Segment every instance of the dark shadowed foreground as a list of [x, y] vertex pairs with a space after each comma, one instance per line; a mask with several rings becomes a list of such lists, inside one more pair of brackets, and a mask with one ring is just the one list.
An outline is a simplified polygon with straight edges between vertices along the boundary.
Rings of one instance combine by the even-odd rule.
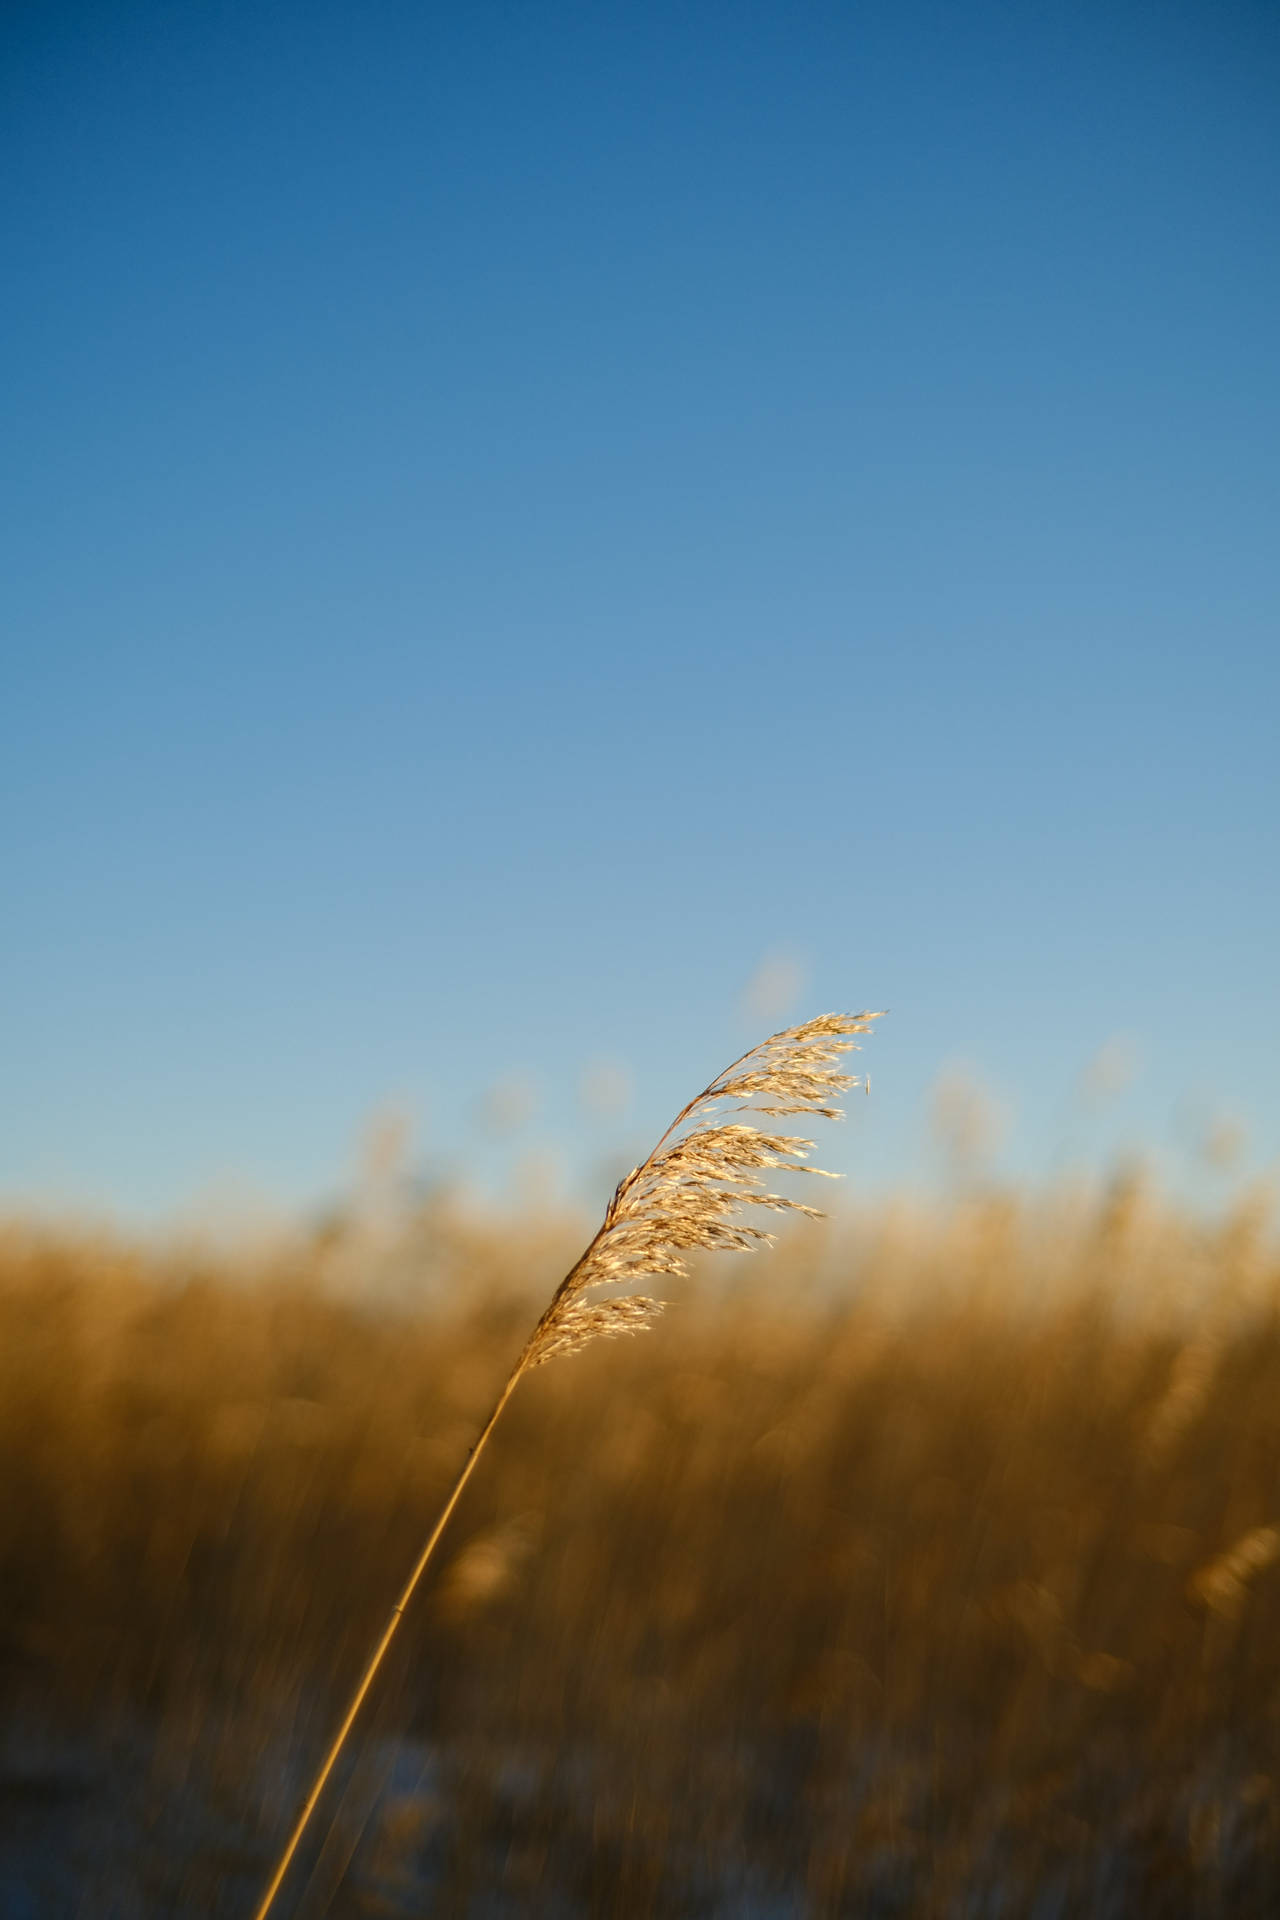
[[[655, 1334], [556, 1363], [522, 1385], [407, 1624], [280, 1909], [289, 1915], [634, 1916], [1273, 1916], [1280, 1907], [1280, 1271], [1258, 1207], [1198, 1228], [1123, 1186], [1099, 1204], [976, 1202], [944, 1219], [882, 1212], [696, 1281]], [[391, 1599], [573, 1235], [478, 1229], [436, 1203], [391, 1250], [351, 1227], [262, 1259], [257, 1266], [10, 1228], [0, 1242], [0, 1920], [248, 1914]], [[350, 1298], [352, 1277], [377, 1271], [378, 1305]]]

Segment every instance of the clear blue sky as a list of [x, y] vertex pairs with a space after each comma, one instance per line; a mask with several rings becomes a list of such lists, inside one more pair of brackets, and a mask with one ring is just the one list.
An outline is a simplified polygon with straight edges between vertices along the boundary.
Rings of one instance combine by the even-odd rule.
[[[1078, 1145], [1072, 1088], [1100, 1044], [1126, 1034], [1140, 1066], [1089, 1149], [1174, 1143], [1187, 1115], [1230, 1108], [1249, 1125], [1252, 1168], [1280, 1155], [1280, 13], [1247, 0], [888, 0], [844, 5], [228, 0], [218, 5], [9, 5], [3, 33], [3, 679], [0, 688], [0, 1197], [85, 1202], [156, 1218], [232, 1172], [294, 1206], [336, 1191], [364, 1116], [389, 1099], [423, 1115], [425, 1152], [502, 1171], [475, 1118], [484, 1088], [517, 1075], [539, 1101], [521, 1142], [550, 1138], [579, 1183], [605, 1150], [643, 1137], [762, 1025], [741, 996], [763, 958], [792, 955], [804, 977], [781, 1015], [870, 1003], [894, 1010], [870, 1056], [875, 1088], [836, 1158], [874, 1184], [920, 1175], [926, 1090], [950, 1061], [969, 1061], [1006, 1102], [1005, 1169], [1038, 1175]], [[623, 1062], [635, 1087], [627, 1113], [594, 1120], [576, 1090], [596, 1058]]]

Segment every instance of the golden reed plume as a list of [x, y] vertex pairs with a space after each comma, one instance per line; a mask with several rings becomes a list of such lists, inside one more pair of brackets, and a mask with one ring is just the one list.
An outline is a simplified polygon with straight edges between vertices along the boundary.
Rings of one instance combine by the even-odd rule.
[[644, 1331], [662, 1310], [664, 1302], [632, 1295], [602, 1299], [589, 1297], [600, 1287], [630, 1284], [648, 1276], [688, 1274], [686, 1256], [693, 1251], [745, 1251], [771, 1241], [771, 1233], [742, 1219], [744, 1207], [821, 1217], [817, 1209], [768, 1190], [764, 1174], [778, 1170], [827, 1175], [804, 1164], [814, 1142], [725, 1117], [726, 1112], [773, 1118], [801, 1115], [840, 1119], [834, 1100], [860, 1082], [841, 1070], [841, 1056], [858, 1049], [852, 1035], [866, 1033], [879, 1013], [829, 1014], [775, 1034], [736, 1060], [681, 1110], [647, 1158], [619, 1182], [597, 1233], [557, 1289], [517, 1360], [412, 1569], [315, 1780], [253, 1920], [266, 1920], [316, 1806], [421, 1576], [425, 1570], [500, 1415], [524, 1372], [560, 1354], [576, 1352], [595, 1339]]

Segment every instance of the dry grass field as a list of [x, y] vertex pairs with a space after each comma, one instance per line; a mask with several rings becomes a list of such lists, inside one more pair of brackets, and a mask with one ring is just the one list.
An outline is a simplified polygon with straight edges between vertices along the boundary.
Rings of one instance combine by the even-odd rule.
[[[797, 1229], [774, 1253], [705, 1265], [645, 1340], [596, 1345], [523, 1381], [413, 1606], [280, 1910], [296, 1915], [809, 1916], [1270, 1916], [1280, 1909], [1280, 1259], [1263, 1205], [1246, 1197], [1215, 1224], [1195, 1223], [1132, 1181], [1092, 1198], [986, 1196], [933, 1213], [900, 1204]], [[249, 1914], [373, 1637], [548, 1288], [581, 1243], [580, 1225], [480, 1223], [438, 1196], [390, 1235], [352, 1218], [254, 1257], [142, 1246], [12, 1222], [0, 1235], [0, 1912], [4, 1920]]]

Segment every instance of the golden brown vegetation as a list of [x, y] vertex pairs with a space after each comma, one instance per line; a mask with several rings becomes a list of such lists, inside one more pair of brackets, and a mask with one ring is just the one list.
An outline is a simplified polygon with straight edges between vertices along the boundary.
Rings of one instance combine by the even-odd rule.
[[825, 1014], [772, 1035], [737, 1058], [684, 1106], [643, 1161], [619, 1180], [597, 1231], [557, 1286], [515, 1362], [415, 1559], [325, 1753], [255, 1911], [254, 1920], [268, 1920], [322, 1797], [428, 1566], [497, 1424], [524, 1374], [542, 1363], [580, 1352], [598, 1340], [649, 1330], [667, 1303], [615, 1289], [655, 1276], [688, 1277], [691, 1254], [754, 1251], [775, 1237], [743, 1217], [748, 1209], [820, 1219], [820, 1210], [771, 1190], [765, 1172], [822, 1173], [804, 1164], [815, 1142], [756, 1126], [759, 1117], [844, 1118], [830, 1103], [859, 1083], [842, 1068], [879, 1013]]
[[[382, 1676], [337, 1787], [334, 1832], [304, 1862], [287, 1911], [310, 1914], [895, 1915], [1271, 1915], [1280, 1894], [1280, 1264], [1257, 1206], [1205, 1227], [1121, 1183], [1098, 1204], [977, 1199], [943, 1217], [893, 1208], [798, 1232], [767, 1266], [706, 1270], [648, 1342], [605, 1345], [534, 1376], [511, 1406]], [[333, 1296], [359, 1228], [339, 1226], [254, 1264], [12, 1228], [0, 1239], [0, 1680], [7, 1709], [0, 1763], [0, 1912], [244, 1916], [396, 1587], [572, 1242], [558, 1231], [480, 1228], [437, 1199], [406, 1227], [393, 1263], [418, 1286], [416, 1309]]]

